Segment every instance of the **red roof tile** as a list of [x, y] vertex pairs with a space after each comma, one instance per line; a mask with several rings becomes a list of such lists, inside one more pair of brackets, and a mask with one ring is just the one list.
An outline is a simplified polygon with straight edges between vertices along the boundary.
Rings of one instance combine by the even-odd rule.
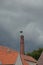
[[1, 46], [0, 47], [0, 60], [2, 63], [3, 64], [14, 64], [16, 61], [18, 54], [18, 52], [11, 50], [8, 48]]
[[31, 56], [21, 55], [21, 57], [26, 61], [28, 61], [36, 63], [38, 62], [33, 58]]
[[[2, 64], [14, 64], [16, 61], [18, 56], [18, 52], [15, 51], [6, 47], [2, 46], [0, 46], [0, 60]], [[23, 64], [24, 65], [29, 65], [26, 60], [36, 63], [37, 61], [30, 56], [23, 55], [19, 55], [21, 56], [21, 60]]]
[[25, 61], [22, 55], [21, 56], [21, 60], [23, 65], [29, 65], [26, 61], [26, 59]]

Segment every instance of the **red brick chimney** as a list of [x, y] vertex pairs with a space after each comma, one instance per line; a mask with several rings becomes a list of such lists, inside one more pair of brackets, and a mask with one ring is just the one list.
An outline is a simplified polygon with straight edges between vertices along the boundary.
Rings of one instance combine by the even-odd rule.
[[23, 31], [20, 31], [20, 54], [24, 54], [24, 36], [23, 33], [22, 35]]

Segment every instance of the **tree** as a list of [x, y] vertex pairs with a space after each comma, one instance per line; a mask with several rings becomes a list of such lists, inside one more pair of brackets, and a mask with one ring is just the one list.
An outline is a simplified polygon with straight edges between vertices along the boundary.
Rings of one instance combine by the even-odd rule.
[[28, 53], [25, 55], [30, 55], [31, 56], [37, 60], [38, 60], [43, 50], [43, 48], [40, 48], [37, 50], [32, 51], [34, 52]]

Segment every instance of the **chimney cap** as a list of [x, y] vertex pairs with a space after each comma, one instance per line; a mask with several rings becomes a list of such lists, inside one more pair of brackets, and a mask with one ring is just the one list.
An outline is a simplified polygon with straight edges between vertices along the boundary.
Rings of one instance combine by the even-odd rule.
[[23, 33], [23, 31], [20, 31], [20, 33]]

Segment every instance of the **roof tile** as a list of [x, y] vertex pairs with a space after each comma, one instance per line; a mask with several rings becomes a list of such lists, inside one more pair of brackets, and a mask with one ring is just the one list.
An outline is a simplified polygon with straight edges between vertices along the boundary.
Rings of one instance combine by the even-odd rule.
[[7, 50], [8, 50], [8, 48], [0, 46], [0, 61], [2, 61], [2, 64], [11, 64], [15, 63], [18, 55], [18, 52], [11, 50], [10, 54]]

